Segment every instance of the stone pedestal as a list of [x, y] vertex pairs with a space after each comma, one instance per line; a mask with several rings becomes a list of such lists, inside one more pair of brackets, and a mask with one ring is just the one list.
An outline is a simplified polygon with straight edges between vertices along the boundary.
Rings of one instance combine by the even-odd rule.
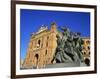
[[45, 69], [46, 68], [58, 68], [71, 67], [78, 67], [87, 66], [83, 63], [76, 62], [74, 63], [69, 62], [71, 63], [59, 63], [46, 65]]
[[[65, 68], [70, 67], [83, 67], [87, 65], [85, 63], [73, 62], [75, 63], [69, 62], [67, 63], [60, 63], [50, 64], [46, 65], [43, 69], [48, 68], [62, 68], [67, 67]], [[38, 68], [34, 66], [31, 68], [19, 68], [23, 70], [24, 69], [36, 69]], [[42, 68], [41, 67], [41, 69], [42, 69]]]

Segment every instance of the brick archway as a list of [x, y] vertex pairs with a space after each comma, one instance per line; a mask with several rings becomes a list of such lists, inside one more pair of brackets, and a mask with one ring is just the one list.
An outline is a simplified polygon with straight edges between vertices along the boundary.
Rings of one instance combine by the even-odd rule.
[[37, 54], [35, 54], [36, 66], [37, 67], [38, 67], [38, 63], [39, 55]]
[[88, 66], [90, 66], [90, 59], [89, 58], [85, 58], [85, 64]]

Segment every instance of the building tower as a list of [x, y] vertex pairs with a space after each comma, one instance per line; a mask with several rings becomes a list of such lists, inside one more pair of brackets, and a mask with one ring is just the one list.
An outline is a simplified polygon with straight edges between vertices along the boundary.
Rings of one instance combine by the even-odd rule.
[[56, 36], [57, 33], [56, 26], [57, 28], [56, 23], [52, 23], [51, 26], [50, 30], [48, 30], [48, 28], [44, 26], [43, 26], [38, 30], [39, 31], [34, 34], [32, 34], [30, 40], [29, 45], [27, 50], [27, 54], [23, 64], [24, 69], [25, 68], [42, 68], [46, 66], [47, 64], [51, 64], [51, 62], [53, 58], [53, 56], [55, 52], [57, 46], [56, 39], [57, 41]]

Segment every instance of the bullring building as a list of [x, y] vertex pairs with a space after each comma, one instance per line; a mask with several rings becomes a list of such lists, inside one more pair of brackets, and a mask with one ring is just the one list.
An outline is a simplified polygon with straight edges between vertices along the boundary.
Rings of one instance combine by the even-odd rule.
[[[56, 23], [52, 23], [51, 26], [50, 30], [45, 26], [46, 27], [42, 26], [36, 33], [32, 33], [29, 44], [27, 51], [26, 56], [22, 64], [22, 67], [25, 68], [34, 68], [32, 67], [37, 68], [45, 68], [46, 65], [51, 64], [52, 64], [52, 60], [56, 50], [57, 44], [57, 40], [56, 36], [57, 34], [62, 35], [58, 32]], [[84, 57], [84, 61], [86, 61], [87, 65], [89, 65], [90, 57], [90, 39], [88, 38], [83, 38], [84, 41], [82, 53]], [[53, 62], [53, 64], [54, 63], [56, 62]]]

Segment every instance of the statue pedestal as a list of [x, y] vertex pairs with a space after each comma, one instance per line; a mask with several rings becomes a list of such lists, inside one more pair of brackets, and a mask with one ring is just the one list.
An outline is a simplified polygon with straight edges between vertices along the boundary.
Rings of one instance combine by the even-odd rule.
[[45, 69], [46, 68], [58, 68], [71, 67], [80, 67], [87, 66], [83, 63], [76, 62], [74, 63], [68, 62], [70, 63], [58, 63], [46, 65]]
[[[75, 62], [71, 63], [73, 62], [68, 62], [66, 63], [60, 63], [50, 64], [46, 65], [43, 69], [48, 68], [58, 68], [71, 67], [83, 67], [87, 65], [85, 63]], [[23, 70], [24, 69], [38, 69], [34, 66], [30, 68], [28, 67], [27, 67], [19, 68]]]

